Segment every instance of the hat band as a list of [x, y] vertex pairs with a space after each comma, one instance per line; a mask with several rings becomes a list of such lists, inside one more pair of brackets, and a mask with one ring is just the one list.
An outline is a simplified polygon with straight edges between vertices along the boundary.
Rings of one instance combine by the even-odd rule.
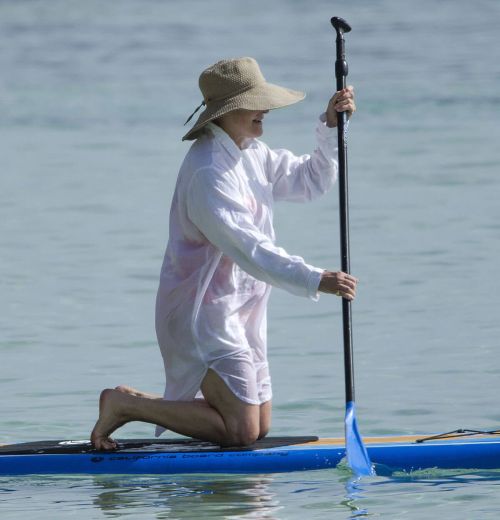
[[208, 103], [217, 102], [225, 100], [230, 99], [251, 89], [261, 84], [265, 84], [265, 81], [261, 82], [255, 82], [251, 84], [245, 86], [237, 90], [219, 97], [212, 97], [204, 98], [205, 103], [208, 105]]

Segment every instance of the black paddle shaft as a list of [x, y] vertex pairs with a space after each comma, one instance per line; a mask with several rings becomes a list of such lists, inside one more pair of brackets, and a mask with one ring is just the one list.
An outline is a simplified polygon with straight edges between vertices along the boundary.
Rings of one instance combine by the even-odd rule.
[[[339, 187], [340, 235], [341, 239], [341, 270], [346, 273], [350, 273], [349, 215], [348, 196], [348, 177], [346, 131], [347, 116], [345, 112], [337, 113], [338, 139]], [[351, 303], [346, 298], [342, 298], [343, 331], [344, 347], [345, 385], [346, 402], [354, 402], [354, 377], [352, 333]], [[349, 24], [341, 18], [333, 17], [330, 22], [337, 32], [336, 45], [336, 60], [335, 64], [336, 88], [338, 92], [346, 87], [346, 78], [348, 74], [348, 66], [345, 56], [345, 47], [343, 34], [351, 30]]]

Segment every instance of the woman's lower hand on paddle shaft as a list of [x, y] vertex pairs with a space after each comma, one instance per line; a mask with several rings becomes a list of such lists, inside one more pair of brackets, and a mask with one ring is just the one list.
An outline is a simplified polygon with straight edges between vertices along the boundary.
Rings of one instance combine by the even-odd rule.
[[354, 90], [352, 86], [349, 86], [344, 89], [335, 93], [329, 101], [326, 111], [326, 123], [328, 127], [332, 128], [337, 126], [337, 112], [347, 112], [347, 118], [349, 119], [356, 110], [356, 107], [354, 99]]
[[356, 288], [358, 281], [355, 277], [342, 271], [336, 272], [328, 271], [324, 271], [322, 275], [318, 290], [325, 293], [332, 294], [351, 300], [355, 299], [356, 293]]

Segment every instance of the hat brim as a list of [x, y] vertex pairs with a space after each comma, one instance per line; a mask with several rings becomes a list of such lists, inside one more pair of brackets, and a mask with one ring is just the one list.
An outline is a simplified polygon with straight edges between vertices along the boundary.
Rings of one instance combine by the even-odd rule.
[[226, 99], [210, 103], [200, 115], [198, 119], [191, 129], [183, 136], [182, 140], [192, 140], [197, 138], [206, 124], [229, 112], [239, 109], [254, 110], [258, 111], [263, 110], [270, 110], [287, 106], [299, 102], [305, 98], [305, 93], [293, 90], [266, 82], [260, 85], [255, 86], [250, 89], [231, 98]]

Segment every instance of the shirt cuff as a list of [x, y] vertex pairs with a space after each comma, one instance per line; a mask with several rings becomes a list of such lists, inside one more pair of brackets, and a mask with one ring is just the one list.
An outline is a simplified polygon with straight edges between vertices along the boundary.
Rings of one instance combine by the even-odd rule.
[[321, 279], [324, 272], [324, 269], [313, 268], [309, 275], [307, 286], [307, 296], [314, 301], [318, 301], [320, 296], [318, 290]]
[[[333, 127], [331, 128], [327, 126], [326, 121], [326, 114], [324, 111], [319, 117], [320, 123], [317, 127], [317, 131], [319, 136], [326, 140], [331, 141], [336, 143], [337, 137], [337, 127]], [[347, 129], [347, 125], [345, 128]]]
[[[326, 112], [323, 112], [319, 117], [320, 121], [324, 124], [323, 125], [319, 125], [327, 130], [326, 131], [330, 132], [334, 132], [337, 130], [337, 126], [331, 128], [326, 125]], [[347, 131], [349, 126], [350, 119], [346, 118], [345, 129], [345, 131]]]

